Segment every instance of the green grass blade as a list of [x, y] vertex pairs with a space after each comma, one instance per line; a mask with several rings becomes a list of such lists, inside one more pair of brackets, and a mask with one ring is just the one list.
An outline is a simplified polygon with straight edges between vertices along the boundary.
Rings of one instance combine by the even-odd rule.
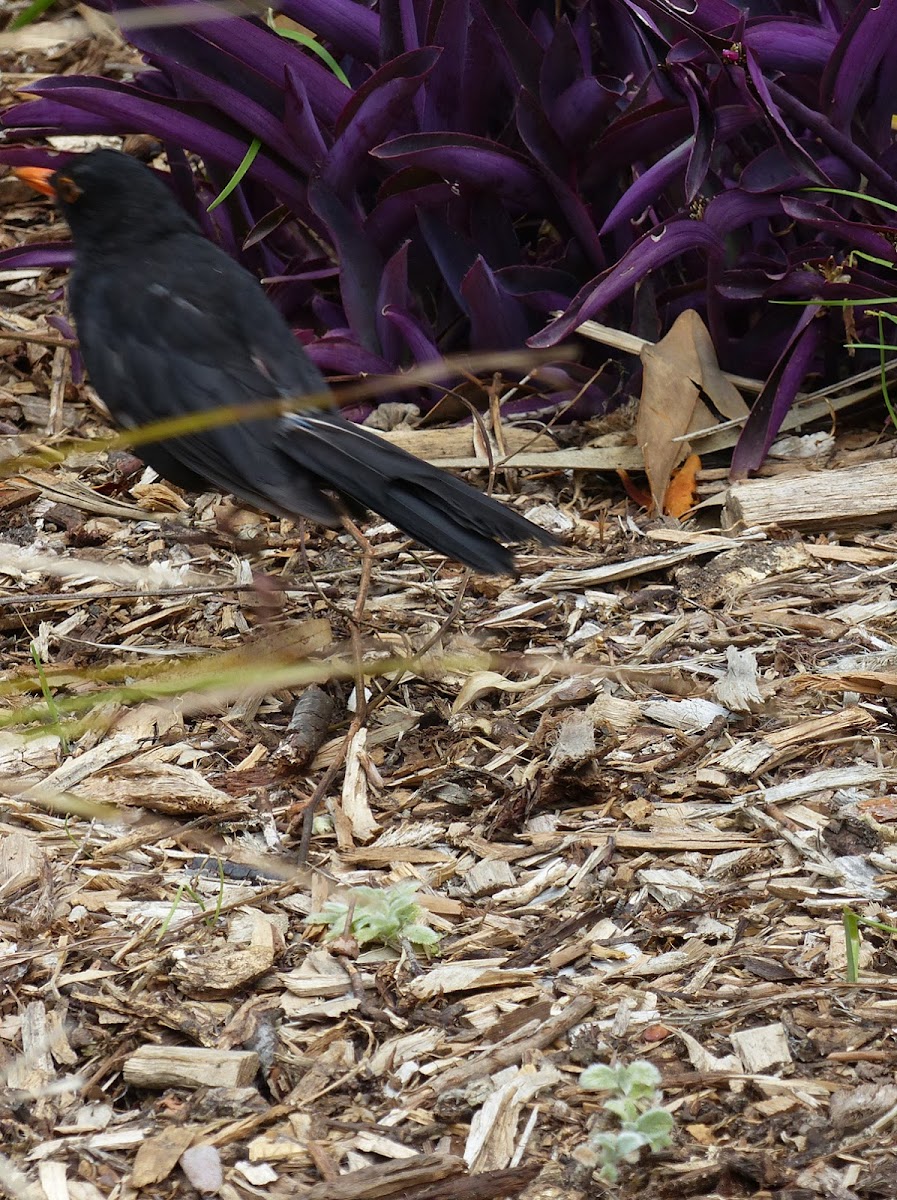
[[33, 22], [45, 13], [53, 4], [55, 0], [32, 0], [31, 4], [11, 22], [9, 29], [12, 31], [20, 30]]
[[851, 251], [851, 257], [890, 269], [894, 269], [896, 264], [892, 261], [885, 260], [855, 249]]
[[769, 303], [780, 305], [805, 307], [811, 304], [823, 307], [863, 307], [870, 305], [897, 303], [897, 297], [889, 297], [881, 298], [867, 299], [834, 299], [828, 300], [816, 298], [809, 300], [773, 300]]
[[307, 34], [294, 30], [280, 28], [275, 24], [273, 10], [268, 9], [267, 22], [269, 27], [280, 36], [295, 42], [310, 50], [324, 62], [339, 81], [347, 87], [351, 87], [348, 79], [344, 72], [329, 51], [314, 38]]
[[883, 318], [886, 314], [879, 313], [877, 317], [880, 341], [880, 376], [883, 399], [893, 426], [897, 430], [897, 416], [889, 392], [887, 376], [887, 368], [886, 347], [884, 343], [883, 326]]
[[862, 200], [887, 209], [893, 212], [897, 212], [897, 204], [892, 203], [876, 197], [863, 193], [844, 189], [840, 189], [817, 186], [812, 186], [801, 190], [819, 192]]
[[846, 907], [842, 911], [845, 936], [846, 956], [846, 966], [847, 982], [852, 983], [858, 982], [860, 941], [859, 920], [856, 913]]
[[256, 137], [251, 142], [241, 162], [230, 179], [218, 195], [207, 207], [207, 212], [211, 212], [229, 197], [242, 180], [254, 161], [261, 147], [261, 140]]
[[169, 910], [156, 937], [157, 944], [166, 934], [171, 921], [176, 913], [186, 886], [182, 884], [178, 886], [176, 893]]

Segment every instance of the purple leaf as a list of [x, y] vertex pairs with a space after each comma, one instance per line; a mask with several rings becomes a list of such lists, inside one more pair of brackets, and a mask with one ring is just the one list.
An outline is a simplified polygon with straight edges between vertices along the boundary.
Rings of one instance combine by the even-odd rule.
[[420, 173], [412, 168], [393, 175], [386, 185], [391, 189], [401, 184], [400, 190], [386, 192], [365, 221], [365, 233], [385, 253], [408, 235], [417, 223], [418, 211], [443, 207], [453, 197], [449, 184], [440, 182], [420, 185]]
[[854, 222], [841, 217], [827, 205], [793, 197], [783, 197], [782, 204], [784, 211], [807, 227], [836, 234], [850, 248], [860, 250], [897, 264], [897, 254], [893, 243], [897, 230], [888, 226], [875, 226], [865, 222]]
[[75, 328], [66, 317], [61, 314], [49, 314], [46, 319], [49, 326], [59, 332], [62, 337], [73, 341], [77, 341], [77, 336]]
[[457, 123], [460, 97], [468, 85], [468, 77], [471, 61], [468, 40], [471, 25], [470, 0], [442, 0], [441, 4], [433, 5], [431, 9], [431, 22], [435, 11], [438, 15], [434, 28], [427, 30], [427, 41], [429, 45], [440, 47], [443, 51], [428, 78], [421, 125], [423, 131], [433, 131], [448, 128], [461, 128]]
[[642, 214], [648, 206], [656, 204], [660, 196], [675, 179], [679, 178], [691, 152], [691, 138], [672, 149], [644, 172], [621, 197], [605, 220], [599, 232], [602, 236], [614, 230], [628, 220], [633, 220]]
[[521, 138], [533, 157], [548, 177], [564, 181], [569, 179], [572, 173], [572, 166], [563, 146], [547, 120], [540, 104], [534, 95], [522, 88], [517, 98], [517, 125]]
[[493, 270], [520, 263], [522, 256], [522, 248], [515, 228], [515, 224], [507, 210], [496, 197], [482, 191], [471, 198], [468, 214], [468, 226], [470, 242], [483, 248], [485, 257]]
[[[95, 133], [99, 132], [128, 133], [138, 129], [164, 140], [172, 140], [234, 168], [242, 160], [248, 145], [246, 136], [224, 128], [220, 118], [212, 125], [215, 115], [198, 102], [149, 97], [133, 85], [117, 84], [112, 88], [81, 86], [54, 88], [53, 99], [29, 101], [6, 113], [4, 118], [20, 127], [39, 127], [46, 123], [69, 132]], [[291, 201], [301, 210], [306, 208], [305, 190], [301, 181], [262, 152], [257, 155], [253, 165], [253, 172], [284, 200]], [[79, 113], [89, 113], [90, 119], [82, 118]], [[46, 86], [44, 82], [34, 88]]]
[[510, 266], [496, 272], [496, 277], [506, 292], [519, 298], [538, 311], [544, 313], [566, 308], [576, 290], [576, 279], [566, 272], [547, 267], [531, 266]]
[[404, 53], [418, 49], [421, 44], [421, 34], [415, 9], [414, 0], [380, 0], [380, 60], [383, 65]]
[[[245, 64], [280, 90], [286, 69], [291, 66], [301, 75], [307, 87], [317, 116], [327, 125], [333, 125], [351, 93], [315, 55], [305, 52], [293, 42], [250, 20], [234, 21], [216, 20], [197, 24], [195, 28], [203, 39], [231, 55], [239, 62]], [[135, 45], [140, 43], [135, 35]]]
[[306, 174], [312, 174], [322, 163], [327, 153], [327, 145], [310, 104], [305, 83], [293, 67], [287, 67], [285, 74], [284, 115], [283, 121], [285, 133], [291, 138], [293, 146], [291, 158]]
[[378, 16], [356, 0], [279, 0], [278, 11], [298, 22], [302, 26], [315, 31], [316, 35], [337, 50], [337, 56], [347, 54], [365, 63], [376, 63], [378, 59], [380, 24]]
[[375, 318], [379, 341], [385, 358], [397, 365], [401, 360], [401, 339], [395, 325], [390, 323], [383, 315], [386, 308], [392, 306], [399, 310], [407, 310], [411, 301], [408, 283], [408, 248], [410, 243], [406, 240], [398, 250], [390, 258], [383, 269], [376, 304]]
[[821, 93], [828, 108], [831, 121], [838, 130], [848, 131], [860, 98], [868, 87], [881, 62], [888, 56], [893, 54], [897, 36], [897, 6], [887, 0], [858, 0], [845, 24], [821, 81]]
[[691, 132], [689, 111], [684, 104], [672, 109], [667, 101], [661, 101], [629, 111], [610, 126], [601, 138], [600, 152], [595, 154], [592, 165], [584, 175], [583, 186], [588, 190], [602, 187], [603, 181], [611, 177], [614, 172], [635, 162], [653, 158], [689, 136]]
[[761, 18], [747, 22], [743, 43], [752, 51], [764, 73], [781, 72], [791, 76], [807, 73], [815, 77], [825, 68], [837, 42], [835, 34], [812, 21], [797, 17]]
[[305, 343], [306, 353], [322, 372], [350, 377], [369, 374], [376, 375], [389, 375], [394, 367], [382, 357], [359, 345], [347, 337], [329, 336]]
[[701, 222], [679, 217], [647, 233], [627, 251], [614, 266], [582, 288], [564, 313], [535, 335], [529, 338], [527, 344], [534, 347], [551, 347], [564, 339], [583, 321], [593, 317], [616, 298], [630, 289], [650, 272], [687, 253], [699, 251], [711, 256], [722, 256], [724, 246], [718, 236]]
[[0, 162], [12, 167], [33, 166], [56, 170], [73, 157], [71, 153], [28, 147], [17, 147], [0, 144]]
[[38, 99], [13, 106], [0, 115], [0, 125], [14, 127], [20, 136], [37, 137], [51, 136], [62, 132], [67, 135], [112, 135], [122, 132], [121, 123], [113, 118], [83, 113], [74, 109], [66, 103], [51, 99], [47, 100]]
[[566, 91], [578, 82], [582, 82], [586, 73], [578, 45], [568, 18], [562, 16], [555, 29], [553, 38], [543, 58], [539, 75], [539, 97], [546, 109]]
[[420, 230], [430, 251], [446, 283], [459, 306], [466, 312], [466, 300], [461, 291], [461, 282], [476, 260], [476, 253], [468, 239], [453, 228], [437, 212], [421, 211], [418, 215]]
[[766, 221], [781, 214], [783, 210], [781, 197], [777, 195], [768, 196], [751, 194], [739, 188], [732, 188], [715, 196], [708, 204], [704, 212], [703, 219], [706, 225], [721, 237], [725, 237], [734, 230], [742, 227], [753, 221], [761, 220]]
[[170, 77], [182, 85], [181, 94], [193, 99], [204, 101], [227, 116], [250, 135], [258, 137], [267, 149], [275, 151], [289, 161], [293, 158], [294, 148], [281, 119], [269, 110], [228, 85], [172, 60], [167, 64]]
[[[743, 191], [759, 193], [791, 191], [810, 186], [814, 183], [800, 167], [796, 167], [780, 145], [776, 144], [761, 152], [745, 165], [738, 182]], [[839, 160], [830, 156], [820, 159], [820, 166], [832, 180], [838, 179], [841, 186], [853, 187], [858, 182], [854, 173]]]
[[428, 168], [447, 178], [478, 189], [493, 190], [509, 203], [522, 210], [546, 205], [547, 191], [544, 183], [524, 158], [487, 139], [452, 133], [409, 134], [381, 144], [370, 152], [374, 157], [391, 163]]
[[705, 35], [717, 29], [724, 29], [728, 34], [742, 15], [737, 8], [726, 4], [724, 0], [704, 0], [681, 4], [668, 3], [661, 0], [639, 0], [638, 9], [640, 18], [645, 27], [653, 33], [658, 41], [674, 47], [684, 41], [689, 44], [689, 59], [697, 53], [704, 52], [715, 58], [714, 39]]
[[732, 480], [744, 478], [753, 470], [759, 469], [819, 349], [822, 339], [822, 324], [814, 319], [820, 310], [818, 305], [809, 305], [801, 315], [782, 354], [753, 405], [733, 454], [730, 476]]
[[611, 397], [606, 390], [597, 386], [586, 386], [559, 390], [549, 394], [537, 394], [508, 401], [502, 405], [502, 416], [520, 427], [528, 419], [553, 417], [556, 421], [560, 409], [560, 422], [565, 423], [573, 421], [582, 422], [604, 415], [608, 409]]
[[183, 148], [174, 144], [169, 140], [164, 143], [165, 152], [169, 167], [168, 179], [175, 194], [182, 205], [199, 224], [204, 216], [208, 216], [205, 210], [207, 206], [202, 204], [196, 186], [196, 180], [187, 155]]
[[808, 152], [794, 136], [776, 104], [758, 63], [751, 50], [745, 50], [745, 64], [744, 81], [759, 107], [766, 116], [784, 151], [815, 183], [830, 186], [830, 182], [820, 170]]
[[176, 94], [176, 89], [168, 69], [172, 63], [196, 71], [210, 78], [229, 85], [255, 103], [278, 113], [280, 107], [278, 81], [269, 78], [250, 60], [221, 47], [206, 38], [201, 27], [176, 24], [134, 29], [130, 33], [130, 39], [142, 52], [148, 61], [158, 67], [158, 71], [140, 73], [137, 80], [140, 87], [149, 90], [145, 77], [149, 74], [164, 79], [166, 95]]
[[678, 3], [674, 6], [693, 17], [695, 27], [709, 33], [725, 31], [742, 18], [743, 14], [740, 5], [736, 2], [731, 3], [727, 0], [701, 0], [701, 3], [692, 2]]
[[694, 129], [691, 141], [692, 145], [685, 174], [685, 201], [691, 204], [704, 182], [708, 170], [715, 139], [715, 120], [709, 101], [697, 86], [692, 72], [681, 66], [671, 66], [670, 74], [686, 98], [692, 118]]
[[525, 90], [518, 96], [517, 123], [521, 138], [542, 168], [545, 177], [570, 228], [599, 271], [607, 264], [597, 233], [592, 216], [569, 183], [570, 164], [564, 148], [556, 136], [534, 96]]
[[321, 168], [322, 177], [338, 195], [346, 198], [354, 183], [359, 168], [372, 146], [384, 139], [407, 112], [410, 101], [441, 55], [439, 48], [430, 47], [409, 52], [393, 60], [374, 74], [353, 96], [341, 114], [336, 127], [336, 139]]
[[49, 243], [32, 243], [7, 249], [0, 251], [0, 267], [5, 270], [15, 269], [55, 268], [62, 269], [70, 267], [74, 260], [74, 249], [70, 244], [55, 242]]
[[495, 33], [478, 2], [471, 12], [471, 24], [468, 32], [463, 87], [457, 99], [457, 110], [444, 128], [455, 129], [462, 133], [492, 133], [491, 115], [504, 110], [508, 103], [508, 92], [505, 76], [510, 74], [510, 67], [496, 69]]
[[602, 54], [602, 70], [611, 70], [617, 75], [631, 78], [632, 91], [639, 87], [656, 69], [657, 58], [649, 54], [639, 30], [639, 13], [631, 11], [628, 5], [622, 5], [616, 0], [592, 0], [591, 9], [596, 27], [601, 28]]
[[528, 323], [519, 302], [504, 292], [484, 259], [480, 255], [461, 282], [460, 287], [471, 321], [471, 345], [477, 349], [518, 349], [524, 342], [528, 332]]
[[880, 167], [878, 162], [867, 154], [850, 138], [836, 130], [829, 119], [809, 108], [778, 84], [770, 82], [769, 92], [781, 109], [803, 123], [812, 132], [847, 163], [867, 176], [870, 183], [893, 201], [897, 196], [897, 179]]
[[547, 106], [547, 114], [552, 125], [570, 154], [578, 156], [594, 138], [596, 130], [600, 128], [602, 120], [619, 101], [625, 90], [624, 82], [612, 77], [606, 76], [599, 79], [588, 77], [574, 83], [551, 104]]
[[408, 311], [388, 305], [383, 308], [381, 315], [384, 320], [390, 323], [402, 336], [415, 362], [420, 363], [438, 361], [442, 356], [431, 335], [423, 327], [421, 322]]
[[571, 26], [578, 49], [583, 75], [590, 75], [594, 68], [593, 37], [593, 15], [588, 6], [583, 5], [578, 14], [573, 20]]
[[336, 278], [339, 274], [339, 268], [333, 264], [321, 267], [317, 267], [306, 270], [299, 270], [265, 278], [262, 282], [266, 284], [276, 284], [292, 282], [312, 281]]
[[481, 6], [511, 67], [518, 85], [534, 92], [538, 90], [540, 69], [543, 53], [538, 42], [508, 0], [480, 0]]
[[352, 332], [362, 346], [376, 355], [381, 351], [376, 326], [376, 307], [383, 262], [376, 249], [365, 235], [360, 223], [323, 180], [315, 180], [309, 186], [309, 201], [315, 213], [324, 223], [333, 242], [340, 265], [340, 289], [343, 307]]

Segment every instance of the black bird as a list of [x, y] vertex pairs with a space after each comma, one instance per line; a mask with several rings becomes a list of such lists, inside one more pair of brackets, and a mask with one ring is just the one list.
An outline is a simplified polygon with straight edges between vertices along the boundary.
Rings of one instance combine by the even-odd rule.
[[[118, 425], [129, 429], [184, 414], [327, 391], [325, 382], [255, 278], [205, 237], [156, 172], [124, 154], [106, 149], [89, 152], [58, 169], [18, 168], [15, 174], [56, 200], [71, 229], [77, 253], [68, 295], [83, 357], [94, 386]], [[511, 509], [329, 410], [316, 408], [266, 420], [254, 419], [139, 447], [138, 454], [164, 478], [193, 491], [209, 484], [274, 515], [306, 517], [326, 525], [339, 525], [340, 510], [328, 493], [334, 493], [353, 509], [373, 509], [421, 544], [486, 573], [514, 573], [514, 558], [502, 543], [535, 540], [550, 546], [556, 539]]]

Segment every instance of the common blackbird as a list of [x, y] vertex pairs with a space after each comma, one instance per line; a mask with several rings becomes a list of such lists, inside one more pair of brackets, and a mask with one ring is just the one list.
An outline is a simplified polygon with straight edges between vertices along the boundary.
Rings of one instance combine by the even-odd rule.
[[[72, 231], [76, 254], [69, 298], [84, 361], [96, 390], [119, 425], [128, 429], [187, 413], [327, 391], [327, 385], [255, 278], [205, 237], [156, 172], [122, 153], [104, 149], [86, 153], [57, 170], [19, 167], [15, 173], [38, 190], [54, 196]], [[209, 484], [274, 515], [307, 517], [325, 525], [339, 524], [340, 511], [331, 493], [355, 510], [374, 510], [420, 543], [486, 573], [514, 573], [514, 559], [502, 541], [553, 544], [556, 539], [511, 509], [329, 410], [315, 408], [273, 418], [249, 420], [140, 447], [139, 455], [161, 475], [179, 486], [200, 491]]]

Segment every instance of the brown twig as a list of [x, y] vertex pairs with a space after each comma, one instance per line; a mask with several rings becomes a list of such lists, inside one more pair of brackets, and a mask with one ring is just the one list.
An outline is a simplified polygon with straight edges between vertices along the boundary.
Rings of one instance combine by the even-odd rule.
[[[342, 768], [351, 741], [363, 726], [367, 713], [363, 649], [361, 641], [361, 627], [370, 584], [374, 554], [373, 546], [351, 519], [344, 515], [342, 519], [344, 527], [362, 550], [361, 574], [358, 593], [350, 620], [350, 627], [355, 669], [355, 713], [335, 759], [317, 786], [303, 814], [298, 860], [300, 866], [306, 866], [309, 851], [315, 813], [337, 773]], [[302, 546], [304, 564], [308, 567], [308, 560], [304, 555], [304, 538]]]
[[64, 348], [68, 349], [76, 347], [78, 343], [72, 339], [54, 338], [41, 334], [24, 332], [8, 326], [0, 322], [0, 341], [19, 341], [38, 344], [53, 348]]
[[374, 554], [373, 546], [360, 529], [347, 515], [343, 515], [342, 522], [344, 527], [362, 551], [361, 574], [358, 593], [350, 622], [351, 637], [356, 673], [356, 713], [364, 717], [366, 705], [365, 694], [365, 678], [363, 662], [363, 648], [361, 642], [361, 627], [371, 579]]

